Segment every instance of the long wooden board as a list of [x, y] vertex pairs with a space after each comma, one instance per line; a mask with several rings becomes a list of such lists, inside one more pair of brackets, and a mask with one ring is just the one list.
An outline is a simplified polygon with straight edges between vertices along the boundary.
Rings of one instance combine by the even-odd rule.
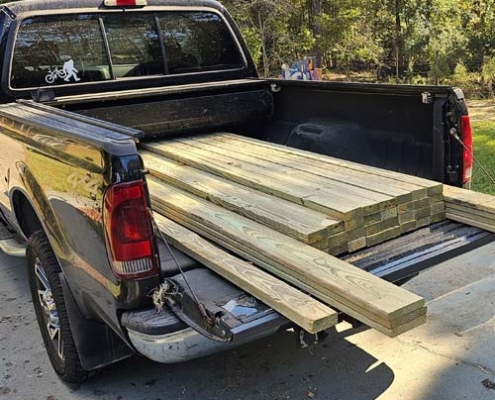
[[236, 140], [242, 143], [252, 144], [260, 147], [273, 148], [283, 151], [290, 154], [303, 155], [308, 158], [347, 168], [393, 179], [399, 181], [409, 183], [426, 188], [428, 196], [439, 195], [443, 193], [443, 185], [437, 182], [406, 174], [398, 173], [380, 168], [363, 165], [355, 162], [344, 160], [329, 156], [321, 155], [307, 151], [267, 142], [230, 133], [219, 133], [214, 136], [222, 137], [226, 137], [232, 140]]
[[491, 232], [495, 232], [495, 200], [493, 196], [455, 187], [444, 186], [444, 195], [446, 218], [472, 226], [478, 227]]
[[[402, 317], [424, 306], [424, 299], [390, 283], [384, 281], [354, 266], [281, 234], [255, 222], [224, 209], [195, 196], [186, 193], [166, 184], [150, 181], [150, 189], [154, 202], [158, 202], [167, 211], [171, 211], [187, 220], [192, 221], [200, 227], [204, 227], [216, 236], [213, 240], [235, 252], [242, 248], [247, 250], [245, 256], [254, 263], [262, 262], [273, 266], [275, 273], [278, 271], [290, 276], [295, 284], [302, 282], [312, 288], [312, 294], [316, 296], [323, 295], [331, 299], [330, 304], [359, 320], [364, 318], [372, 320], [388, 329], [394, 329]], [[203, 236], [203, 231], [197, 232]]]
[[184, 145], [189, 146], [182, 149], [192, 155], [198, 155], [204, 159], [207, 163], [220, 163], [225, 166], [229, 166], [234, 165], [248, 171], [252, 171], [256, 173], [260, 173], [274, 180], [278, 180], [289, 188], [293, 185], [300, 188], [306, 188], [326, 199], [331, 199], [332, 203], [335, 207], [341, 207], [347, 204], [353, 204], [361, 209], [365, 215], [389, 208], [395, 205], [395, 201], [392, 197], [378, 194], [365, 189], [360, 188], [334, 181], [330, 181], [317, 176], [280, 165], [272, 163], [263, 163], [263, 160], [251, 158], [248, 162], [244, 156], [233, 154], [229, 151], [215, 152], [216, 148], [201, 144], [195, 140], [187, 140], [183, 139], [174, 141], [168, 141], [163, 145], [172, 148], [176, 145]]
[[463, 223], [467, 225], [476, 227], [495, 233], [495, 224], [493, 224], [485, 222], [481, 222], [477, 220], [473, 220], [465, 216], [460, 215], [456, 213], [451, 213], [447, 212], [446, 214], [446, 218], [454, 221]]
[[398, 204], [406, 203], [418, 199], [426, 197], [427, 193], [425, 188], [420, 186], [390, 178], [351, 169], [332, 164], [315, 159], [309, 158], [304, 155], [299, 155], [288, 153], [272, 148], [263, 148], [250, 145], [246, 143], [242, 146], [242, 152], [239, 152], [239, 142], [233, 141], [228, 138], [220, 137], [213, 135], [208, 135], [188, 140], [193, 143], [217, 147], [217, 149], [223, 149], [229, 153], [247, 160], [251, 157], [287, 167], [297, 170], [302, 171], [326, 178], [328, 180], [340, 182], [349, 186], [353, 186], [373, 192], [395, 198]]
[[345, 226], [342, 222], [331, 219], [325, 215], [282, 199], [253, 190], [221, 178], [148, 152], [141, 152], [145, 166], [150, 170], [152, 175], [157, 177], [161, 180], [199, 196], [225, 208], [245, 216], [308, 244], [328, 240], [329, 236], [342, 232]]
[[222, 250], [191, 231], [160, 215], [155, 213], [155, 220], [158, 227], [170, 244], [177, 248], [252, 295], [304, 329], [311, 333], [316, 333], [338, 324], [338, 313], [327, 306], [254, 266]]
[[445, 185], [444, 188], [444, 200], [446, 204], [453, 203], [462, 206], [466, 206], [477, 210], [484, 211], [491, 213], [495, 213], [495, 199], [493, 196], [464, 189]]
[[[375, 203], [363, 207], [363, 215], [369, 215], [381, 210], [381, 220], [394, 218], [398, 212], [394, 205], [406, 204], [418, 209], [414, 218], [421, 220], [420, 225], [428, 224], [427, 219], [430, 215], [429, 202], [426, 189], [417, 185], [346, 168], [299, 156], [285, 153], [280, 150], [251, 146], [244, 142], [241, 150], [238, 142], [214, 135], [205, 135], [177, 140], [181, 143], [195, 148], [202, 152], [209, 152], [212, 161], [219, 157], [227, 157], [231, 162], [235, 160], [252, 165], [258, 165], [272, 171], [292, 169], [292, 175], [297, 176], [305, 182], [310, 182], [318, 185], [320, 189], [327, 189], [347, 194], [353, 198], [371, 200]], [[401, 230], [398, 223], [384, 226], [378, 224], [359, 235], [349, 234], [347, 251], [352, 252], [368, 246], [372, 246], [401, 235], [405, 231], [412, 228], [412, 224]], [[325, 202], [325, 192], [318, 195], [303, 199], [303, 203], [314, 209], [318, 209], [318, 204], [311, 204], [315, 197], [319, 203]]]
[[[456, 215], [472, 221], [477, 221], [489, 225], [495, 225], [495, 214], [478, 215], [478, 214], [471, 212], [472, 210], [466, 208], [463, 210], [456, 209], [451, 207], [446, 207], [446, 213], [450, 215]], [[474, 212], [478, 210], [473, 210]]]

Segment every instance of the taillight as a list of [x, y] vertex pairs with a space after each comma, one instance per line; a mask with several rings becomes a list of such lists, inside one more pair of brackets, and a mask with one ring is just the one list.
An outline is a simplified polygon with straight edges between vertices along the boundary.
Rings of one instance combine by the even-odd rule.
[[147, 206], [143, 181], [134, 181], [136, 182], [117, 184], [112, 186], [106, 191], [104, 205], [105, 205], [104, 214], [105, 230], [110, 260], [114, 273], [122, 279], [135, 279], [155, 275], [159, 272], [155, 255], [151, 217]]
[[469, 115], [461, 116], [462, 141], [464, 145], [463, 154], [463, 184], [469, 183], [472, 179], [473, 167], [473, 133]]

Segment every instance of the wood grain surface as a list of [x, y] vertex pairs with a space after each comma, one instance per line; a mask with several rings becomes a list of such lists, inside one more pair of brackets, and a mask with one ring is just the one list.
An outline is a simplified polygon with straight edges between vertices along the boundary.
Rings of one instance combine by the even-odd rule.
[[155, 220], [158, 227], [170, 244], [201, 263], [255, 297], [304, 329], [311, 333], [316, 333], [334, 326], [339, 321], [337, 312], [313, 298], [294, 288], [277, 278], [261, 270], [255, 266], [232, 255], [207, 241], [191, 231], [160, 215], [155, 212]]

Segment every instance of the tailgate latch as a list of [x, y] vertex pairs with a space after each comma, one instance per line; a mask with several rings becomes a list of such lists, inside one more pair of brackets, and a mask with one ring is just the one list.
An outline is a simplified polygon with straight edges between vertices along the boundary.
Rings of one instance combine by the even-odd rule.
[[433, 101], [433, 97], [431, 93], [429, 92], [424, 92], [420, 95], [422, 95], [422, 100], [423, 104], [431, 104]]

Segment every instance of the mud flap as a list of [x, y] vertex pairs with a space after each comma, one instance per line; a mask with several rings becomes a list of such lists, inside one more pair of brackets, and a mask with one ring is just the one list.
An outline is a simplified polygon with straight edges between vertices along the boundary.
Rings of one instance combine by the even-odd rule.
[[71, 331], [81, 364], [85, 370], [92, 371], [134, 355], [134, 350], [128, 345], [109, 327], [105, 324], [89, 320], [84, 317], [75, 301], [70, 289], [62, 272], [60, 278]]

